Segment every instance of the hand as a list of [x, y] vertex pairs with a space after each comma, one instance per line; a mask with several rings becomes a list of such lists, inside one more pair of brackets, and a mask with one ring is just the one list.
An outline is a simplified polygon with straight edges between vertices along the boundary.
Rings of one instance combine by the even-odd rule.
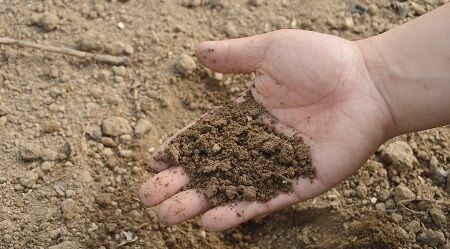
[[265, 203], [249, 202], [242, 201], [236, 205], [226, 205], [209, 209], [208, 201], [204, 195], [192, 189], [179, 192], [190, 180], [180, 167], [172, 167], [161, 162], [152, 162], [152, 168], [160, 172], [142, 186], [140, 193], [142, 202], [149, 207], [159, 204], [159, 217], [171, 225], [203, 213], [202, 223], [206, 230], [219, 231], [232, 227], [252, 218], [275, 211], [319, 195], [339, 183], [361, 167], [364, 163], [389, 136], [393, 121], [389, 107], [375, 85], [367, 68], [360, 48], [357, 43], [333, 36], [307, 31], [281, 30], [265, 34], [246, 38], [225, 41], [201, 43], [197, 48], [197, 57], [201, 63], [213, 70], [225, 73], [245, 73], [256, 72], [255, 85], [251, 91], [256, 100], [261, 104], [278, 120], [281, 131], [287, 126], [296, 130], [310, 147], [313, 165], [317, 170], [317, 176], [312, 182], [306, 179], [300, 178], [294, 181], [292, 193], [281, 195]]

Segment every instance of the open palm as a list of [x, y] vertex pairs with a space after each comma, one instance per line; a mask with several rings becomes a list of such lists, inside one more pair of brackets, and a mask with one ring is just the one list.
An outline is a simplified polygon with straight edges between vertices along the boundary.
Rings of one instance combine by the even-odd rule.
[[389, 107], [384, 100], [365, 65], [363, 55], [357, 43], [333, 36], [307, 31], [281, 30], [265, 34], [236, 40], [201, 43], [197, 49], [197, 56], [201, 63], [214, 70], [225, 73], [243, 73], [256, 72], [255, 84], [250, 89], [256, 101], [263, 105], [278, 121], [277, 127], [279, 131], [289, 134], [294, 131], [304, 138], [305, 142], [310, 146], [313, 165], [317, 170], [317, 177], [312, 181], [302, 178], [294, 181], [292, 193], [281, 195], [265, 203], [249, 202], [245, 201], [209, 209], [208, 201], [202, 193], [193, 189], [178, 192], [189, 183], [189, 179], [181, 167], [172, 167], [161, 162], [152, 162], [152, 168], [160, 172], [142, 186], [140, 194], [142, 202], [149, 206], [160, 204], [159, 217], [171, 225], [203, 213], [202, 223], [207, 230], [218, 231], [227, 229], [254, 217], [269, 213], [319, 195], [337, 184], [349, 176], [361, 166], [389, 136], [388, 132], [393, 122]]

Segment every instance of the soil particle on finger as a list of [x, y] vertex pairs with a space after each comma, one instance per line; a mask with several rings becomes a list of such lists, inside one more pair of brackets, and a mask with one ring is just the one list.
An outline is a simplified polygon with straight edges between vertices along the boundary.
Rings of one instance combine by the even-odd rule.
[[315, 177], [316, 172], [312, 165], [309, 148], [299, 136], [289, 137], [283, 134], [276, 132], [272, 126], [262, 121], [262, 117], [270, 117], [268, 113], [248, 94], [243, 102], [239, 103], [231, 101], [212, 111], [185, 131], [172, 140], [165, 150], [155, 156], [155, 160], [160, 160], [172, 165], [182, 165], [190, 177], [191, 182], [189, 187], [203, 190], [210, 202], [211, 206], [215, 206], [241, 200], [265, 202], [282, 193], [291, 192], [293, 179], [301, 176], [311, 179]]

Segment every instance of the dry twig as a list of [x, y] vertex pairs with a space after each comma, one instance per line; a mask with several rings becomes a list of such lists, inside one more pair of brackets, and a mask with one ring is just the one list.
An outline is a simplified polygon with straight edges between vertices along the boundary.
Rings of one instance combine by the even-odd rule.
[[0, 37], [0, 44], [7, 45], [14, 45], [22, 47], [34, 48], [48, 52], [64, 54], [74, 56], [80, 58], [87, 59], [91, 59], [100, 62], [115, 65], [125, 65], [130, 64], [130, 58], [126, 56], [116, 56], [105, 54], [97, 54], [73, 49], [64, 47], [57, 47], [49, 45], [40, 44], [38, 43], [20, 40], [13, 39], [6, 37]]

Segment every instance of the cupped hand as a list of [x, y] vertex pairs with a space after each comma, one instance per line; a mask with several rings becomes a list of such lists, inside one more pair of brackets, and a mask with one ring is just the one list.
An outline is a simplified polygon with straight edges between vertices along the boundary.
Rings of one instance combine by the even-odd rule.
[[162, 162], [152, 162], [151, 167], [158, 173], [141, 187], [140, 196], [143, 203], [148, 206], [160, 205], [158, 213], [160, 218], [169, 224], [175, 224], [203, 213], [201, 220], [206, 230], [219, 231], [232, 227], [255, 217], [275, 211], [319, 195], [345, 179], [362, 166], [365, 162], [388, 137], [393, 124], [393, 120], [390, 110], [365, 64], [363, 53], [357, 43], [333, 36], [313, 32], [296, 30], [281, 30], [260, 35], [233, 40], [204, 42], [198, 45], [196, 52], [198, 60], [205, 66], [222, 73], [245, 73], [256, 72], [255, 84], [251, 91], [255, 99], [267, 109], [278, 121], [278, 129], [282, 132], [292, 128], [301, 136], [310, 147], [313, 165], [317, 170], [317, 177], [312, 181], [303, 178], [295, 179], [291, 193], [281, 195], [265, 203], [243, 201], [210, 209], [207, 198], [199, 191], [192, 189], [181, 191], [189, 182], [189, 178], [183, 171], [183, 167], [173, 167]]

